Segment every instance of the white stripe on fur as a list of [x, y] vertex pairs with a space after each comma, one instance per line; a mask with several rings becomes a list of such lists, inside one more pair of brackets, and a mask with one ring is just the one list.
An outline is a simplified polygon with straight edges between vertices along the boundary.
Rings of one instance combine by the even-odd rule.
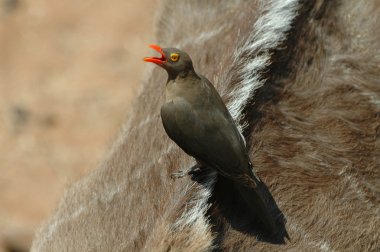
[[211, 197], [212, 190], [216, 181], [217, 176], [215, 171], [211, 171], [207, 174], [208, 178], [204, 180], [208, 182], [202, 186], [198, 186], [194, 182], [191, 187], [187, 188], [188, 189], [183, 191], [190, 192], [194, 187], [198, 187], [198, 189], [190, 202], [193, 206], [183, 213], [177, 220], [172, 227], [174, 232], [177, 230], [183, 230], [191, 226], [197, 226], [197, 232], [202, 235], [206, 235], [208, 231], [208, 219], [205, 217], [206, 213], [210, 206], [208, 202], [208, 198]]
[[[227, 106], [235, 121], [239, 122], [242, 117], [242, 112], [249, 99], [254, 95], [255, 91], [263, 85], [265, 81], [261, 74], [270, 63], [270, 50], [274, 49], [287, 38], [286, 34], [291, 28], [292, 22], [296, 16], [299, 5], [299, 0], [272, 0], [260, 2], [263, 5], [261, 13], [265, 13], [257, 20], [253, 27], [253, 31], [241, 48], [237, 48], [234, 58], [234, 65], [239, 65], [242, 67], [237, 71], [242, 79], [239, 83], [235, 85], [231, 93], [226, 95], [232, 96], [231, 102]], [[248, 55], [254, 56], [250, 62], [246, 62]], [[240, 125], [240, 131], [246, 125]]]

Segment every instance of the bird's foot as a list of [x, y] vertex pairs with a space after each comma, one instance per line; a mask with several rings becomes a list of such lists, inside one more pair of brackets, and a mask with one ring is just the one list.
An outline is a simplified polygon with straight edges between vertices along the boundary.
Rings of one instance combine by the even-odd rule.
[[177, 171], [179, 172], [172, 173], [170, 177], [173, 179], [177, 179], [185, 177], [186, 175], [190, 175], [193, 176], [200, 172], [201, 170], [198, 164], [195, 165], [183, 171], [181, 170]]
[[188, 170], [184, 171], [178, 170], [180, 171], [171, 174], [170, 176], [173, 180], [177, 179], [182, 178], [190, 173], [189, 172]]
[[196, 175], [201, 172], [201, 170], [199, 166], [195, 165], [196, 166], [191, 167], [188, 172], [189, 175]]

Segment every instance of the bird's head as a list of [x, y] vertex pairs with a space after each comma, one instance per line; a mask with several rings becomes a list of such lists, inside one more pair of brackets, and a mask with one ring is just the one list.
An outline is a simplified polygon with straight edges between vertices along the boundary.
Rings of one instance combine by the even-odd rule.
[[162, 57], [148, 57], [144, 58], [144, 61], [149, 62], [155, 63], [165, 69], [168, 73], [170, 78], [174, 78], [180, 75], [185, 75], [189, 72], [194, 72], [192, 61], [188, 54], [185, 52], [175, 48], [162, 48], [156, 45], [150, 45], [150, 47], [160, 53]]

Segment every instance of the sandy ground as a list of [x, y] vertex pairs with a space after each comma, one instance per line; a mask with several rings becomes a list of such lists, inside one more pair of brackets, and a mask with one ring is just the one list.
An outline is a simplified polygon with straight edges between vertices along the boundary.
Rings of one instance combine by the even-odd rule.
[[30, 241], [30, 235], [53, 211], [63, 193], [64, 187], [76, 180], [98, 164], [116, 136], [126, 116], [139, 84], [145, 64], [141, 59], [151, 53], [147, 45], [153, 41], [153, 13], [157, 4], [154, 0], [115, 0], [111, 1], [93, 0], [72, 1], [50, 0], [0, 0], [0, 248], [10, 242], [27, 246]]

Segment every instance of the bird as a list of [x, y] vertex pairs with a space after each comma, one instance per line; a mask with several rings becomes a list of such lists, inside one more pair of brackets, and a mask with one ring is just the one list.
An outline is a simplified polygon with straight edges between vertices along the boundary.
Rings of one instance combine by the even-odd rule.
[[[165, 92], [165, 101], [160, 110], [163, 126], [168, 136], [186, 153], [195, 158], [200, 165], [212, 168], [220, 175], [231, 180], [252, 214], [263, 224], [266, 230], [272, 234], [276, 233], [276, 227], [274, 219], [258, 186], [262, 183], [255, 171], [248, 155], [244, 138], [238, 129], [232, 117], [219, 94], [211, 82], [204, 76], [195, 72], [191, 58], [187, 53], [176, 48], [162, 48], [156, 44], [148, 46], [160, 53], [161, 57], [145, 57], [143, 61], [154, 63], [166, 70], [168, 76]], [[178, 177], [182, 177], [183, 173], [179, 172]]]

